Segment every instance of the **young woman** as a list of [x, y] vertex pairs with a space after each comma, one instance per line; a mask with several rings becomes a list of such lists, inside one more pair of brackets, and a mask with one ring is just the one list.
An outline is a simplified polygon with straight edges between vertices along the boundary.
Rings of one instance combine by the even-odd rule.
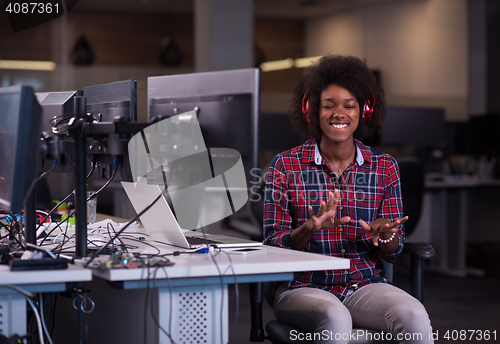
[[346, 258], [351, 260], [350, 269], [342, 270], [304, 272], [299, 278], [282, 284], [275, 292], [274, 311], [279, 321], [312, 333], [318, 343], [348, 343], [352, 326], [383, 331], [402, 343], [432, 343], [432, 330], [427, 312], [420, 302], [404, 291], [390, 284], [385, 278], [381, 260], [393, 262], [402, 254], [404, 237], [404, 223], [408, 218], [403, 215], [398, 165], [393, 157], [365, 145], [360, 141], [381, 127], [386, 113], [384, 93], [365, 63], [356, 57], [330, 55], [322, 58], [308, 70], [294, 90], [290, 116], [295, 129], [310, 139], [302, 145], [277, 155], [273, 160], [267, 174], [264, 213], [264, 242], [269, 245]]

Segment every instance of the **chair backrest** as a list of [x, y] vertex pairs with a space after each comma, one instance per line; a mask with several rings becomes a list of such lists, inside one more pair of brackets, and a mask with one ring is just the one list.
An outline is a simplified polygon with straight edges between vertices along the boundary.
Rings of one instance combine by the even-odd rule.
[[424, 189], [424, 170], [422, 164], [418, 159], [411, 157], [397, 158], [400, 172], [402, 195], [404, 214], [409, 216], [408, 221], [404, 224], [405, 228], [405, 235], [408, 236], [413, 231], [419, 220], [421, 212]]

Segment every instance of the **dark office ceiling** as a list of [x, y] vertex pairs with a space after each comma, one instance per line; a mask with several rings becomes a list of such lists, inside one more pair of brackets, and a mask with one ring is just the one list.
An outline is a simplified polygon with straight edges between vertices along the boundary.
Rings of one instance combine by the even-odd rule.
[[[344, 10], [380, 3], [394, 2], [404, 0], [254, 0], [255, 4], [255, 13], [257, 17], [280, 18], [304, 18], [330, 14]], [[119, 9], [125, 11], [160, 11], [174, 13], [189, 13], [193, 11], [194, 5], [194, 0], [94, 0], [80, 0], [77, 8], [86, 9], [113, 10]]]

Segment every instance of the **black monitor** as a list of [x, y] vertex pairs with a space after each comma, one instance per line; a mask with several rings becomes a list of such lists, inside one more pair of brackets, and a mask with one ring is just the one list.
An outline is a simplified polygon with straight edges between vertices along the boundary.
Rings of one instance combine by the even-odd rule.
[[0, 88], [0, 208], [7, 212], [15, 213], [21, 211], [34, 183], [38, 177], [38, 165], [42, 110], [34, 94], [32, 87], [28, 86], [13, 86]]
[[378, 144], [386, 146], [406, 146], [410, 145], [421, 148], [439, 148], [446, 140], [446, 134], [445, 111], [441, 108], [421, 108], [399, 107], [387, 107], [387, 116], [384, 125], [378, 138]]
[[150, 122], [158, 118], [169, 117], [196, 109], [199, 122], [204, 139], [206, 148], [231, 148], [237, 150], [242, 156], [246, 172], [250, 173], [250, 169], [258, 167], [258, 131], [260, 72], [258, 68], [232, 70], [149, 77], [148, 82], [148, 118]]
[[111, 122], [118, 118], [126, 118], [133, 123], [137, 121], [137, 80], [127, 80], [116, 82], [84, 87], [84, 95], [86, 99], [87, 106], [86, 111], [93, 116], [96, 121], [101, 122]]
[[[500, 113], [489, 113], [481, 115], [471, 116], [467, 125], [468, 149], [467, 153], [477, 156], [485, 155], [486, 156], [498, 156], [500, 151]], [[466, 137], [461, 137], [464, 142]]]
[[[86, 112], [94, 118], [94, 122], [112, 122], [116, 121], [129, 122], [137, 122], [137, 80], [127, 80], [117, 82], [88, 86], [84, 88], [84, 95], [86, 99]], [[115, 135], [89, 135], [87, 152], [89, 163], [94, 160], [98, 165], [95, 173], [91, 174], [91, 178], [109, 179], [115, 168], [116, 157], [120, 157], [121, 163], [115, 178], [130, 181], [132, 180], [128, 159], [127, 148], [128, 139], [125, 137], [118, 137]]]
[[[56, 124], [58, 121], [63, 120], [66, 116], [70, 116], [74, 114], [74, 96], [83, 96], [83, 91], [78, 91], [43, 92], [35, 93], [38, 101], [42, 107], [43, 113], [41, 127], [41, 131], [51, 134], [52, 132], [52, 126]], [[53, 159], [42, 157], [40, 161], [40, 172], [44, 172], [54, 167], [52, 171], [55, 172], [74, 172], [74, 144], [70, 141], [63, 140], [60, 144], [61, 156], [55, 168], [54, 165]]]
[[288, 114], [286, 113], [261, 113], [259, 121], [259, 148], [261, 152], [268, 152], [275, 155], [279, 153], [303, 144], [306, 140], [306, 138], [297, 132], [293, 127]]

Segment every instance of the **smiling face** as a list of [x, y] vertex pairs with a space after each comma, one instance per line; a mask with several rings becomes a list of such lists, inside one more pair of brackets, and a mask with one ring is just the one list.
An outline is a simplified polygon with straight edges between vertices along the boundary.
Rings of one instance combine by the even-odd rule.
[[320, 103], [319, 118], [322, 135], [322, 142], [326, 143], [329, 141], [332, 143], [352, 142], [354, 133], [358, 126], [360, 113], [358, 101], [348, 90], [337, 84], [331, 84], [321, 92]]

